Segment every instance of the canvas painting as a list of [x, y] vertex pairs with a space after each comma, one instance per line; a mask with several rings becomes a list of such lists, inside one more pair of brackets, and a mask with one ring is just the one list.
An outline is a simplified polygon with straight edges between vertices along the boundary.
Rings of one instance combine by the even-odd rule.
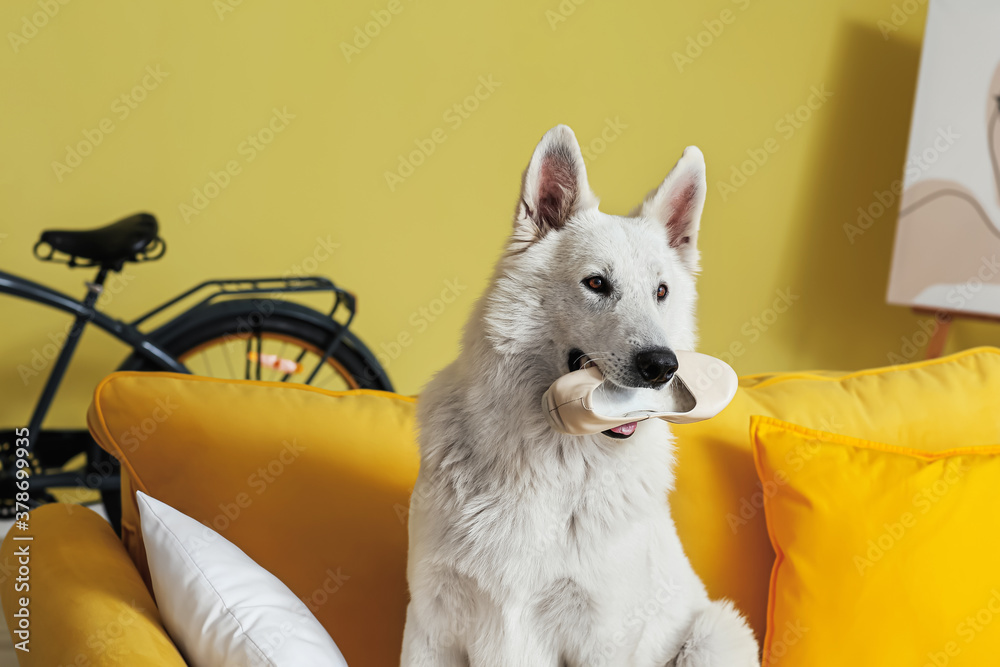
[[889, 303], [936, 311], [1000, 316], [1000, 3], [995, 0], [930, 0], [914, 111], [911, 126], [888, 292]]

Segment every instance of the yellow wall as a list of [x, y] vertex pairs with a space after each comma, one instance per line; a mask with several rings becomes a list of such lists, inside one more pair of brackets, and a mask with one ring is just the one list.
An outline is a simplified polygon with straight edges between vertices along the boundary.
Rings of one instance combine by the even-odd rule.
[[[888, 355], [911, 353], [900, 339], [919, 335], [915, 316], [884, 304], [895, 206], [851, 244], [842, 227], [901, 175], [925, 6], [910, 0], [893, 16], [895, 0], [650, 2], [562, 1], [531, 3], [405, 0], [334, 3], [110, 1], [11, 0], [0, 5], [0, 22], [8, 42], [0, 51], [4, 103], [0, 107], [1, 267], [78, 295], [88, 274], [33, 261], [29, 249], [44, 226], [92, 227], [142, 209], [157, 214], [170, 250], [161, 262], [130, 267], [108, 310], [128, 317], [204, 278], [287, 273], [315, 254], [321, 237], [339, 246], [317, 269], [361, 295], [356, 332], [375, 349], [409, 333], [413, 342], [390, 361], [388, 370], [400, 391], [414, 392], [455, 354], [460, 328], [507, 233], [522, 171], [539, 136], [554, 123], [569, 123], [589, 150], [590, 182], [609, 212], [626, 212], [665, 174], [686, 144], [698, 144], [706, 153], [711, 190], [703, 221], [702, 350], [720, 355], [739, 343], [731, 360], [741, 373], [809, 367], [853, 368], [887, 363]], [[2, 422], [23, 424], [43, 380], [22, 381], [16, 369], [66, 326], [63, 316], [3, 298], [0, 377]], [[97, 330], [88, 333], [50, 423], [80, 423], [93, 384], [121, 360], [126, 350]], [[384, 174], [438, 127], [446, 138], [405, 181], [390, 187]], [[181, 207], [232, 159], [241, 171], [200, 214], [185, 221]], [[765, 142], [776, 153], [724, 201], [718, 183]], [[69, 174], [52, 166], [103, 121], [114, 130]], [[267, 126], [275, 108], [295, 116], [251, 161], [245, 138]], [[346, 55], [344, 48], [376, 13], [397, 10], [368, 45]], [[797, 130], [779, 121], [809, 101], [813, 86], [833, 92]], [[432, 323], [418, 314], [439, 296], [448, 280], [465, 289]], [[990, 340], [995, 328], [958, 327], [952, 347]], [[786, 289], [798, 299], [773, 321], [773, 302]], [[119, 98], [145, 81], [144, 99], [129, 110]], [[34, 32], [24, 24], [47, 5], [56, 14]], [[464, 118], [448, 110], [478, 92], [481, 98]], [[706, 45], [688, 63], [676, 61], [698, 35]], [[622, 124], [603, 149], [597, 140], [609, 122]], [[894, 19], [902, 26], [884, 38], [877, 23]], [[159, 82], [145, 75], [149, 67], [167, 74]]]

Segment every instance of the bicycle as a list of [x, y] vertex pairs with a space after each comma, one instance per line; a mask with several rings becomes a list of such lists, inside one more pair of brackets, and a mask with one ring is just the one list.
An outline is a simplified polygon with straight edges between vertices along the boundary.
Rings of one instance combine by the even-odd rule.
[[[52, 489], [71, 487], [98, 490], [112, 525], [120, 532], [121, 501], [118, 462], [95, 443], [86, 429], [42, 430], [43, 423], [86, 326], [92, 323], [132, 348], [132, 353], [119, 365], [118, 370], [165, 371], [222, 377], [293, 382], [340, 389], [362, 388], [392, 391], [392, 384], [374, 355], [349, 329], [356, 313], [356, 297], [322, 276], [205, 280], [129, 322], [114, 319], [96, 308], [108, 274], [122, 271], [126, 262], [138, 263], [162, 259], [166, 249], [156, 218], [141, 212], [100, 228], [80, 231], [46, 230], [32, 250], [41, 261], [65, 263], [71, 268], [97, 268], [82, 301], [28, 279], [0, 271], [0, 292], [73, 314], [74, 319], [28, 422], [27, 451], [30, 468], [29, 508], [55, 500]], [[0, 517], [13, 517], [17, 510], [15, 443], [23, 441], [23, 428], [0, 430]], [[313, 292], [332, 294], [333, 304], [328, 314], [279, 296]], [[202, 297], [147, 333], [138, 327], [197, 297]]]

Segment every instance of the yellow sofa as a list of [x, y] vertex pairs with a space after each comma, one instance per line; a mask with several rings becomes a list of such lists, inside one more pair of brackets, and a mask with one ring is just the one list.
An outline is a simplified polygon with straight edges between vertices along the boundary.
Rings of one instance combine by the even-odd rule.
[[[124, 372], [109, 376], [97, 388], [87, 421], [98, 443], [121, 460], [123, 472], [123, 537], [119, 541], [106, 523], [85, 507], [56, 504], [32, 512], [29, 532], [34, 535], [32, 599], [32, 652], [18, 654], [22, 665], [156, 666], [185, 664], [162, 627], [151, 593], [134, 492], [138, 488], [214, 528], [287, 584], [311, 609], [335, 639], [352, 667], [398, 665], [406, 599], [405, 573], [408, 503], [419, 460], [413, 432], [413, 398], [363, 390], [337, 393], [297, 385], [212, 379], [172, 374]], [[955, 446], [996, 445], [1000, 439], [1000, 411], [993, 398], [1000, 394], [1000, 349], [980, 348], [937, 360], [855, 373], [787, 373], [745, 377], [731, 406], [709, 422], [677, 427], [677, 484], [670, 503], [685, 548], [712, 595], [729, 597], [748, 615], [759, 638], [764, 636], [769, 577], [774, 557], [767, 535], [761, 499], [769, 490], [759, 485], [750, 449], [750, 415], [769, 415], [807, 427], [931, 451]], [[9, 536], [0, 549], [0, 563], [14, 562], [16, 545]], [[13, 586], [4, 586], [0, 595], [5, 610], [15, 607]]]

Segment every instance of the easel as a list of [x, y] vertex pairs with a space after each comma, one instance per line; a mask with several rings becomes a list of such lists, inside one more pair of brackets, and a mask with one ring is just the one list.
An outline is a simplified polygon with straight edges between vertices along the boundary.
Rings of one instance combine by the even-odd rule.
[[995, 316], [971, 314], [966, 312], [933, 310], [914, 308], [912, 312], [923, 317], [932, 317], [936, 319], [937, 325], [927, 345], [925, 359], [931, 359], [938, 358], [942, 353], [945, 347], [951, 323], [956, 319], [962, 319], [992, 322], [997, 323], [1000, 319]]

